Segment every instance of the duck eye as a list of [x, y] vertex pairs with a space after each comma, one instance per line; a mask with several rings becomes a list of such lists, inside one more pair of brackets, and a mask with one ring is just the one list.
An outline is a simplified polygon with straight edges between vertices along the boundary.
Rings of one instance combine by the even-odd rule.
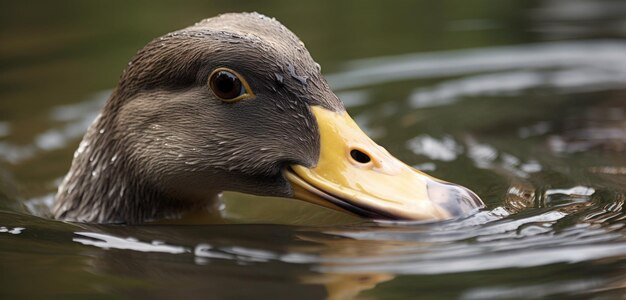
[[232, 102], [248, 98], [254, 95], [250, 91], [248, 84], [239, 74], [232, 70], [225, 68], [219, 68], [214, 70], [209, 77], [209, 85], [214, 94], [223, 101]]

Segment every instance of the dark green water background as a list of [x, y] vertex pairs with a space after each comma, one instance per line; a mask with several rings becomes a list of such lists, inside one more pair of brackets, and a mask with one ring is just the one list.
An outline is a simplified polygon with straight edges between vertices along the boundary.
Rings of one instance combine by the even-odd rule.
[[[448, 1], [105, 1], [0, 1], [0, 299], [42, 298], [67, 299], [177, 299], [196, 298], [219, 299], [507, 299], [532, 298], [617, 299], [626, 295], [626, 1], [551, 0], [533, 1]], [[488, 208], [471, 218], [435, 224], [375, 224], [296, 201], [225, 193], [223, 218], [199, 224], [151, 224], [135, 227], [70, 224], [49, 219], [47, 208], [86, 127], [96, 115], [127, 62], [149, 40], [216, 14], [233, 11], [257, 11], [276, 18], [301, 38], [354, 118], [376, 141], [404, 161], [435, 176], [470, 187], [484, 199]]]

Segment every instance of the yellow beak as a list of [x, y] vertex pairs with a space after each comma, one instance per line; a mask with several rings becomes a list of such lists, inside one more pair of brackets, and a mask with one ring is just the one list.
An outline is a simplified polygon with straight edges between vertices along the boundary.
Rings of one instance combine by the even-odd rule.
[[320, 134], [320, 156], [317, 166], [311, 169], [298, 165], [292, 165], [284, 174], [292, 185], [295, 198], [327, 207], [374, 219], [409, 220], [444, 220], [467, 215], [484, 206], [479, 197], [467, 188], [439, 180], [414, 169], [392, 156], [382, 147], [373, 142], [358, 126], [346, 112], [334, 112], [314, 105], [311, 110], [317, 121]]

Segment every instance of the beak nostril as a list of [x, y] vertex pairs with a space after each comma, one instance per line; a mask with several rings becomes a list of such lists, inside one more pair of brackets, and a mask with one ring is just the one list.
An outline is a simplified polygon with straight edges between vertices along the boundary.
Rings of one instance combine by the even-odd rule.
[[350, 151], [350, 153], [351, 157], [356, 161], [363, 164], [369, 163], [371, 160], [371, 158], [365, 153], [359, 150], [355, 149], [354, 149]]

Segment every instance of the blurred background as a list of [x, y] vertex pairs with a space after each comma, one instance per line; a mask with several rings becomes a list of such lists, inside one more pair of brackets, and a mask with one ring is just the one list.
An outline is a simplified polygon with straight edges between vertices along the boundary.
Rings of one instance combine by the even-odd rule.
[[[78, 298], [115, 298], [228, 297], [370, 299], [445, 298], [484, 299], [560, 297], [609, 299], [626, 295], [626, 72], [626, 2], [619, 0], [453, 0], [449, 1], [67, 1], [0, 1], [0, 259], [1, 269], [0, 294], [12, 298], [47, 297]], [[299, 202], [226, 193], [223, 225], [176, 225], [158, 224], [130, 227], [76, 225], [49, 220], [48, 209], [57, 186], [69, 167], [73, 151], [135, 52], [154, 38], [224, 12], [256, 11], [274, 17], [300, 37], [353, 117], [372, 138], [402, 160], [437, 177], [468, 186], [482, 197], [488, 209], [471, 218], [443, 224], [374, 224]]]

